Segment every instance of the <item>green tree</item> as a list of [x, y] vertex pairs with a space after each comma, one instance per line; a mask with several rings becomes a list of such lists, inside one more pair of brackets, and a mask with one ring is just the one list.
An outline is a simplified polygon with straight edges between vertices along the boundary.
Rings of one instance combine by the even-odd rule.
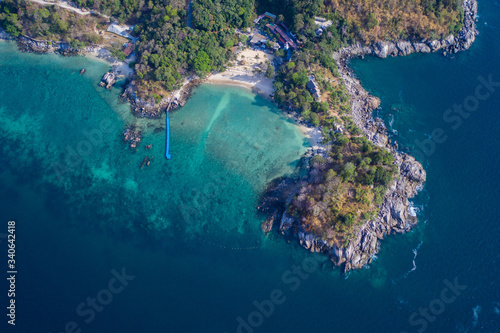
[[208, 55], [204, 50], [198, 52], [194, 60], [193, 65], [193, 69], [200, 75], [210, 72], [211, 68], [211, 62]]
[[368, 15], [367, 22], [367, 26], [368, 30], [370, 30], [379, 24], [379, 23], [374, 14], [375, 13], [371, 13]]
[[268, 78], [270, 78], [274, 76], [274, 67], [270, 64], [269, 64], [266, 71], [265, 76]]
[[7, 12], [1, 13], [0, 14], [0, 22], [1, 24], [4, 28], [6, 32], [10, 34], [14, 37], [18, 37], [21, 33], [22, 29], [21, 25], [18, 19], [18, 15], [16, 14], [9, 13], [7, 9], [3, 9]]
[[353, 163], [349, 162], [344, 165], [342, 170], [341, 175], [343, 181], [350, 181], [357, 175], [355, 171], [356, 169], [355, 165]]
[[297, 32], [304, 28], [304, 18], [303, 14], [296, 14], [294, 18], [294, 27], [296, 32]]

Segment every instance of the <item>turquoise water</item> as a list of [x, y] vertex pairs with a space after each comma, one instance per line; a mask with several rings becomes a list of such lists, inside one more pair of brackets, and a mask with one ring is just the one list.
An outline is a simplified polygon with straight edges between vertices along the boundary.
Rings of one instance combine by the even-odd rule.
[[[91, 214], [102, 214], [103, 218], [91, 223], [101, 227], [143, 228], [169, 234], [182, 233], [186, 237], [198, 236], [218, 238], [223, 232], [235, 236], [244, 235], [244, 242], [258, 246], [260, 240], [255, 205], [267, 182], [276, 177], [292, 173], [307, 144], [294, 125], [280, 117], [269, 103], [243, 90], [228, 87], [204, 86], [198, 89], [186, 107], [171, 115], [173, 141], [172, 146], [173, 161], [167, 162], [163, 157], [165, 146], [164, 119], [154, 121], [131, 117], [127, 106], [118, 99], [118, 91], [105, 91], [97, 87], [98, 77], [107, 70], [107, 64], [91, 62], [84, 58], [66, 59], [54, 56], [19, 55], [10, 43], [2, 48], [4, 74], [1, 95], [2, 139], [9, 142], [5, 147], [4, 156], [12, 168], [32, 168], [34, 163], [40, 171], [39, 183], [52, 186], [71, 195], [71, 210], [79, 215], [87, 215], [89, 206], [93, 207]], [[143, 133], [143, 141], [137, 149], [128, 148], [120, 139], [124, 126], [135, 124]], [[151, 159], [150, 167], [139, 168], [146, 155]], [[89, 69], [85, 75], [78, 75], [79, 67]], [[25, 66], [25, 62], [36, 63], [30, 67]], [[146, 151], [145, 146], [150, 144], [152, 148]], [[15, 72], [14, 82], [9, 78]]]
[[[343, 276], [320, 256], [313, 256], [279, 235], [262, 236], [259, 225], [263, 218], [255, 210], [259, 196], [269, 179], [293, 172], [307, 144], [292, 125], [280, 117], [273, 105], [241, 89], [215, 86], [200, 86], [185, 107], [171, 114], [173, 160], [164, 160], [164, 120], [138, 120], [128, 115], [127, 106], [119, 101], [119, 90], [103, 91], [95, 85], [108, 65], [83, 58], [66, 58], [20, 54], [8, 43], [0, 43], [0, 126], [1, 162], [0, 221], [17, 220], [18, 291], [17, 324], [14, 332], [71, 332], [73, 323], [83, 332], [424, 332], [498, 332], [500, 316], [498, 218], [499, 197], [498, 138], [500, 91], [481, 102], [476, 112], [454, 131], [442, 117], [446, 110], [475, 92], [479, 76], [499, 78], [499, 5], [481, 2], [480, 35], [471, 50], [449, 59], [436, 54], [382, 60], [367, 58], [352, 64], [366, 87], [383, 100], [378, 115], [384, 118], [402, 148], [418, 154], [416, 141], [423, 142], [438, 127], [449, 137], [430, 154], [419, 154], [429, 176], [423, 192], [414, 201], [421, 223], [410, 234], [387, 237], [376, 260], [370, 267]], [[122, 143], [122, 129], [134, 123], [145, 131], [143, 141], [136, 152]], [[114, 273], [123, 269], [135, 278], [109, 300], [106, 293]], [[459, 295], [445, 305], [441, 298], [451, 299], [445, 281], [456, 279], [466, 290], [456, 290]], [[87, 297], [101, 299], [106, 305], [88, 314]], [[146, 155], [152, 159], [150, 167], [138, 168]], [[254, 302], [267, 306], [260, 315]], [[430, 306], [436, 314], [419, 314]], [[296, 270], [308, 257], [310, 266]], [[83, 66], [89, 70], [83, 77], [77, 73]], [[267, 300], [276, 299], [272, 312]], [[7, 323], [0, 321], [2, 332]], [[5, 240], [0, 246], [6, 252]]]

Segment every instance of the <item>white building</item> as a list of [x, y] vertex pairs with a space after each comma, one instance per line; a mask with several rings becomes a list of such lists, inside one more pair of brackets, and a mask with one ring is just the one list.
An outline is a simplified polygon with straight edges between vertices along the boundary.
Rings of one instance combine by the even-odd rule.
[[121, 26], [113, 23], [108, 27], [107, 31], [115, 34], [125, 38], [133, 40], [134, 38], [126, 31], [130, 31], [133, 30], [133, 26], [124, 26], [126, 25]]

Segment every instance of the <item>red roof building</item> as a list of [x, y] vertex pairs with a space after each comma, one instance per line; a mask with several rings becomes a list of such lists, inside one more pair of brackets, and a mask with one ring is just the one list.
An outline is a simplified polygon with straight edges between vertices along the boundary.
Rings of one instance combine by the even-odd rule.
[[288, 36], [281, 28], [277, 27], [276, 27], [275, 31], [279, 33], [283, 38], [293, 49], [297, 50], [298, 48], [298, 47]]
[[132, 53], [133, 49], [133, 45], [132, 43], [128, 43], [127, 42], [126, 47], [123, 51], [126, 57], [127, 57]]

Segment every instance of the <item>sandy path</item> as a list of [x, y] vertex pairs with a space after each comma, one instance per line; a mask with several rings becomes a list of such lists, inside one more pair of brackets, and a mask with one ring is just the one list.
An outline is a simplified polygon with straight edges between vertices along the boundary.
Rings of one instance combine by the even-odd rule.
[[78, 14], [83, 15], [96, 14], [109, 19], [109, 16], [93, 11], [84, 11], [77, 8], [66, 2], [61, 1], [49, 2], [41, 0], [29, 0], [31, 1], [45, 6], [52, 5], [58, 6], [65, 9], [78, 13]]

